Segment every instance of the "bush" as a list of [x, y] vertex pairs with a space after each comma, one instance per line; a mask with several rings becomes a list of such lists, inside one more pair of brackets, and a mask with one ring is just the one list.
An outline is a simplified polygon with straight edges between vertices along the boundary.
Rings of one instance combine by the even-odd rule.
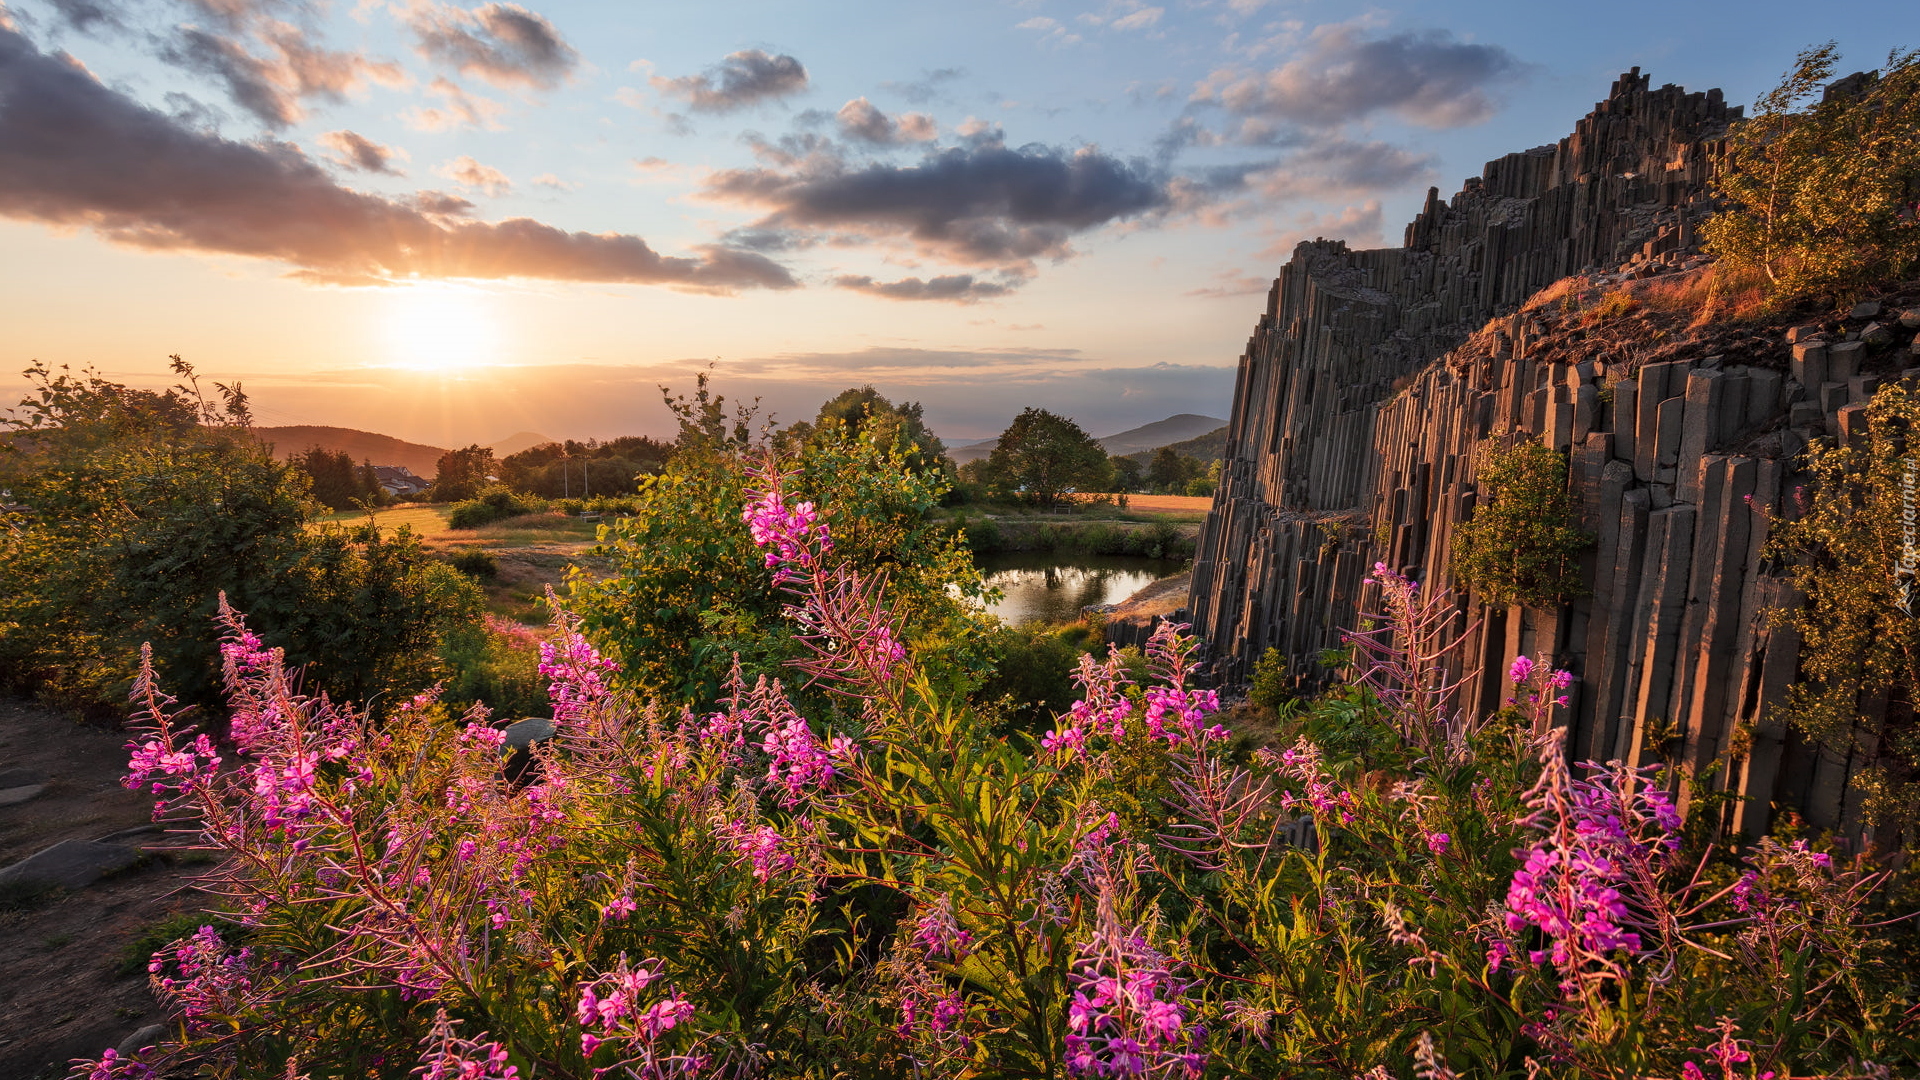
[[[1788, 688], [1787, 719], [1834, 754], [1849, 755], [1861, 747], [1879, 747], [1877, 761], [1848, 781], [1863, 792], [1867, 820], [1887, 825], [1920, 821], [1920, 747], [1913, 706], [1920, 682], [1920, 548], [1913, 516], [1920, 497], [1920, 393], [1904, 381], [1881, 388], [1867, 405], [1867, 438], [1862, 446], [1810, 447], [1805, 462], [1812, 484], [1794, 491], [1795, 507], [1771, 524], [1766, 555], [1784, 565], [1805, 603], [1779, 613], [1779, 620], [1799, 633], [1798, 679]], [[1877, 708], [1864, 707], [1875, 696], [1884, 703]]]
[[544, 680], [539, 671], [541, 634], [518, 624], [490, 616], [445, 637], [441, 647], [441, 657], [450, 672], [442, 685], [442, 700], [459, 714], [476, 704], [484, 705], [492, 716], [510, 720], [551, 714]]
[[1728, 206], [1702, 229], [1707, 251], [1732, 270], [1759, 269], [1768, 277], [1775, 306], [1806, 296], [1834, 297], [1860, 287], [1903, 276], [1920, 263], [1920, 141], [1913, 134], [1920, 125], [1920, 53], [1894, 50], [1881, 70], [1837, 85], [1817, 102], [1806, 104], [1832, 76], [1839, 55], [1835, 44], [1804, 50], [1781, 82], [1755, 105], [1754, 115], [1731, 130], [1727, 154], [1716, 175], [1718, 193]]
[[1455, 527], [1451, 568], [1458, 579], [1475, 590], [1483, 603], [1499, 606], [1515, 604], [1550, 608], [1579, 593], [1577, 556], [1592, 544], [1592, 537], [1574, 527], [1574, 508], [1569, 488], [1566, 456], [1529, 439], [1505, 450], [1491, 440], [1475, 454], [1479, 497], [1471, 519]]
[[549, 509], [549, 502], [536, 496], [524, 495], [498, 483], [482, 488], [474, 497], [454, 504], [449, 512], [448, 527], [458, 529], [472, 529], [510, 518], [545, 512]]
[[870, 575], [843, 561], [779, 478], [762, 477], [747, 490], [759, 552], [773, 560], [786, 631], [810, 646], [801, 669], [827, 692], [811, 706], [778, 683], [735, 678], [693, 710], [611, 689], [611, 664], [566, 624], [543, 649], [558, 731], [520, 783], [502, 783], [502, 732], [415, 701], [378, 728], [326, 700], [295, 695], [285, 671], [229, 618], [236, 761], [225, 765], [151, 692], [129, 782], [154, 789], [167, 817], [226, 853], [210, 895], [235, 897], [248, 937], [206, 928], [159, 950], [154, 987], [174, 1022], [148, 1068], [160, 1075], [358, 1077], [651, 1076], [891, 1077], [895, 1076], [1566, 1077], [1908, 1075], [1920, 1062], [1903, 906], [1869, 861], [1782, 836], [1731, 854], [1690, 840], [1668, 794], [1675, 776], [1616, 764], [1571, 766], [1552, 703], [1568, 676], [1520, 658], [1509, 673], [1516, 722], [1497, 729], [1452, 706], [1423, 613], [1452, 607], [1388, 573], [1383, 626], [1350, 636], [1358, 679], [1300, 713], [1299, 739], [1283, 753], [1236, 754], [1212, 722], [1218, 701], [1192, 686], [1192, 643], [1164, 625], [1142, 655], [1078, 659], [1078, 697], [1036, 744], [937, 684], [896, 643], [916, 632]]
[[1269, 647], [1256, 661], [1252, 675], [1247, 699], [1253, 704], [1267, 710], [1278, 710], [1295, 699], [1292, 682], [1289, 676], [1287, 656], [1277, 648]]
[[466, 548], [449, 557], [449, 564], [456, 570], [480, 581], [490, 581], [498, 577], [499, 570], [498, 565], [493, 555], [481, 548]]
[[421, 690], [438, 675], [434, 649], [442, 631], [477, 617], [481, 597], [472, 584], [429, 553], [407, 529], [389, 535], [371, 527], [311, 526], [305, 477], [252, 436], [244, 396], [228, 389], [218, 403], [202, 395], [190, 367], [175, 358], [183, 383], [163, 393], [136, 390], [93, 376], [29, 368], [36, 392], [9, 424], [15, 433], [0, 452], [0, 485], [28, 509], [9, 528], [0, 528], [0, 684], [85, 710], [120, 711], [137, 670], [134, 652], [149, 643], [156, 666], [187, 701], [210, 705], [216, 698], [217, 652], [203, 632], [225, 599], [249, 609], [260, 631], [321, 687], [348, 700]]

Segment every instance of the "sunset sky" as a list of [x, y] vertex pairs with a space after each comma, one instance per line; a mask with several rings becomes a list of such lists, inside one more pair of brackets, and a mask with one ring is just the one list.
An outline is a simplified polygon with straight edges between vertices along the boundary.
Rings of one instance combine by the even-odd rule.
[[668, 431], [655, 384], [687, 385], [711, 361], [721, 392], [761, 398], [788, 421], [850, 384], [925, 403], [932, 428], [955, 443], [990, 436], [1029, 403], [1068, 413], [1100, 435], [1183, 411], [1227, 415], [1236, 358], [1294, 241], [1324, 234], [1367, 247], [1394, 243], [1431, 183], [1449, 195], [1488, 158], [1559, 139], [1627, 67], [1748, 104], [1809, 44], [1838, 38], [1847, 71], [1874, 66], [1890, 46], [1919, 44], [1908, 3], [1405, 3], [1381, 6], [1251, 0], [976, 3], [483, 3], [261, 0], [20, 0], [0, 5], [0, 356], [0, 391], [33, 359], [156, 385], [176, 352], [214, 379], [244, 381], [265, 424], [342, 424], [441, 445], [492, 441], [524, 429], [564, 438]]

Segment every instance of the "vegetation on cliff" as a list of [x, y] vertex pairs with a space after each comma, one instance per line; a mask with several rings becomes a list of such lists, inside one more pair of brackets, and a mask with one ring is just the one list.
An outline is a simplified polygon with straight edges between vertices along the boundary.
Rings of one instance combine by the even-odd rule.
[[1705, 226], [1706, 249], [1727, 271], [1759, 270], [1771, 281], [1776, 305], [1809, 296], [1833, 297], [1873, 283], [1896, 279], [1920, 263], [1920, 97], [1920, 50], [1893, 51], [1879, 70], [1833, 84], [1817, 102], [1808, 101], [1830, 83], [1839, 55], [1835, 44], [1804, 50], [1778, 86], [1759, 100], [1754, 115], [1732, 129], [1716, 183], [1728, 206]]
[[1866, 437], [1856, 444], [1810, 447], [1804, 460], [1812, 483], [1796, 492], [1798, 505], [1773, 526], [1767, 554], [1780, 560], [1805, 602], [1780, 616], [1800, 632], [1799, 678], [1788, 690], [1787, 717], [1843, 760], [1859, 750], [1878, 763], [1862, 769], [1853, 782], [1867, 790], [1869, 819], [1884, 825], [1920, 821], [1920, 724], [1916, 724], [1913, 694], [1920, 685], [1920, 500], [1920, 390], [1896, 382], [1879, 391], [1869, 405]]
[[1479, 495], [1472, 518], [1455, 527], [1452, 544], [1452, 570], [1460, 582], [1474, 590], [1482, 602], [1497, 606], [1520, 604], [1536, 607], [1554, 607], [1580, 592], [1577, 556], [1592, 544], [1592, 537], [1576, 528], [1566, 457], [1529, 438], [1507, 447], [1494, 440], [1480, 446], [1475, 463]]

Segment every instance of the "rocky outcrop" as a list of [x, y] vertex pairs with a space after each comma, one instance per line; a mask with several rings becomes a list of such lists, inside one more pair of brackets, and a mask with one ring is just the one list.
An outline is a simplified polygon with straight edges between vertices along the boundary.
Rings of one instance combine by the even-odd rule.
[[1445, 204], [1433, 193], [1398, 250], [1356, 251], [1322, 240], [1301, 245], [1274, 285], [1239, 369], [1224, 476], [1196, 554], [1190, 611], [1222, 685], [1241, 683], [1267, 648], [1280, 650], [1303, 689], [1328, 677], [1316, 659], [1378, 599], [1366, 576], [1377, 561], [1428, 584], [1456, 589], [1449, 565], [1449, 535], [1474, 510], [1476, 447], [1534, 438], [1566, 453], [1584, 527], [1597, 538], [1581, 567], [1587, 595], [1561, 610], [1487, 609], [1462, 592], [1456, 626], [1474, 630], [1458, 658], [1468, 707], [1497, 708], [1505, 662], [1518, 653], [1549, 654], [1579, 677], [1566, 713], [1577, 757], [1642, 761], [1658, 754], [1750, 798], [1725, 810], [1727, 827], [1757, 835], [1778, 807], [1794, 807], [1817, 826], [1848, 827], [1858, 819], [1859, 795], [1847, 782], [1862, 762], [1796, 744], [1772, 713], [1796, 673], [1797, 642], [1769, 616], [1797, 598], [1760, 558], [1770, 515], [1785, 512], [1793, 458], [1811, 437], [1849, 438], [1876, 383], [1862, 362], [1869, 344], [1841, 329], [1816, 341], [1742, 340], [1738, 349], [1678, 355], [1630, 337], [1595, 348], [1567, 348], [1587, 332], [1528, 298], [1567, 275], [1603, 269], [1610, 284], [1697, 267], [1694, 229], [1711, 210], [1705, 182], [1735, 110], [1718, 93], [1653, 88], [1635, 69], [1561, 143], [1496, 160]]

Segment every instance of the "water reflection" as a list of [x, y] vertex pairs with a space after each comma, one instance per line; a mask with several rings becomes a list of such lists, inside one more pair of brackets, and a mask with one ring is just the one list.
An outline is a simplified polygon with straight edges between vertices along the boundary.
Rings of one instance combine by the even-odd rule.
[[988, 584], [1003, 591], [1003, 600], [988, 608], [1003, 620], [1014, 625], [1032, 621], [1063, 622], [1078, 619], [1083, 607], [1120, 602], [1155, 580], [1180, 571], [1179, 561], [1127, 556], [1060, 556], [1044, 553], [1009, 553], [976, 557]]

